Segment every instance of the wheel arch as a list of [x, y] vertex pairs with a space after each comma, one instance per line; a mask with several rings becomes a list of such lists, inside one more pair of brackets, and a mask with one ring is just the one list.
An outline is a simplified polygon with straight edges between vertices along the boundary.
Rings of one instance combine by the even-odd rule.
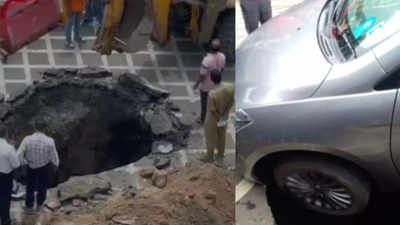
[[353, 170], [357, 172], [369, 182], [372, 190], [379, 190], [379, 183], [369, 171], [365, 168], [355, 162], [345, 158], [335, 155], [324, 152], [301, 150], [289, 150], [285, 151], [275, 152], [264, 156], [257, 161], [252, 168], [251, 172], [252, 176], [262, 183], [267, 185], [271, 184], [272, 178], [272, 172], [275, 165], [283, 160], [299, 157], [304, 158], [314, 158], [332, 161], [348, 169]]

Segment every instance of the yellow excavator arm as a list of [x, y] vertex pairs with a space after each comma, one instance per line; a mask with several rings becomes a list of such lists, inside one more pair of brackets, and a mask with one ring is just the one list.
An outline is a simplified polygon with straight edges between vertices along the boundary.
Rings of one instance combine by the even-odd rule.
[[[94, 50], [102, 54], [110, 55], [114, 49], [119, 52], [127, 51], [130, 52], [134, 51], [132, 47], [142, 41], [144, 36], [155, 39], [160, 44], [165, 44], [168, 39], [168, 24], [171, 5], [180, 2], [186, 2], [192, 6], [192, 18], [190, 22], [191, 37], [194, 42], [201, 44], [207, 42], [211, 39], [212, 35], [219, 13], [223, 10], [234, 5], [234, 0], [106, 0], [106, 5], [104, 15], [103, 22], [97, 34], [97, 38], [94, 46]], [[203, 8], [203, 17], [199, 17], [200, 8]]]

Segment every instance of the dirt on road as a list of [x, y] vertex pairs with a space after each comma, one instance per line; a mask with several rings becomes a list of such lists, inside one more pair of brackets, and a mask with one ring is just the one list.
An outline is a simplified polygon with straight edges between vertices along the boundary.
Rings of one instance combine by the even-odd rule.
[[40, 225], [117, 225], [115, 224], [136, 225], [234, 225], [234, 172], [218, 168], [210, 164], [201, 165], [199, 164], [195, 166], [190, 166], [178, 171], [171, 172], [167, 175], [168, 179], [167, 185], [161, 189], [154, 187], [146, 188], [135, 196], [128, 193], [121, 192], [113, 196], [106, 202], [88, 213], [76, 213], [68, 215], [59, 213], [50, 213], [42, 215], [40, 221]]

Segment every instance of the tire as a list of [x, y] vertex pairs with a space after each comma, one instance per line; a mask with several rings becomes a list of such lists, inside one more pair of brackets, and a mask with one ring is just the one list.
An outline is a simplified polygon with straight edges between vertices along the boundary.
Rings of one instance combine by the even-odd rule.
[[371, 186], [367, 179], [355, 168], [350, 167], [340, 163], [335, 163], [335, 161], [316, 158], [293, 158], [280, 161], [274, 168], [273, 173], [273, 180], [276, 186], [283, 194], [287, 195], [301, 203], [306, 208], [319, 213], [331, 215], [353, 215], [358, 214], [365, 210], [368, 204], [371, 192]]

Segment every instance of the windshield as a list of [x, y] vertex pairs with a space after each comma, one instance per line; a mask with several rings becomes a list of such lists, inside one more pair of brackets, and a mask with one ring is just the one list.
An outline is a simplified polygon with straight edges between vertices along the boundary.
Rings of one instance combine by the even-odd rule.
[[344, 0], [340, 7], [335, 10], [336, 17], [334, 22], [335, 26], [335, 35], [340, 49], [345, 58], [356, 57], [392, 35], [400, 30], [400, 0]]

